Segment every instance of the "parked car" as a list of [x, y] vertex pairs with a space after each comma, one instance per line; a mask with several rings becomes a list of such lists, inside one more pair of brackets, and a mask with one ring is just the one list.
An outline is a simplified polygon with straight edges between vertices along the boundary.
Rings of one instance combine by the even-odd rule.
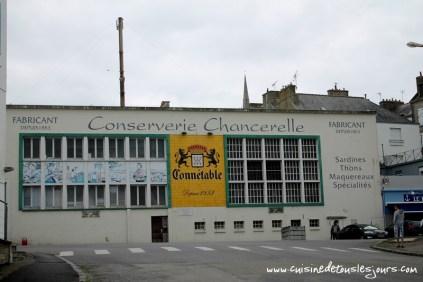
[[371, 225], [365, 224], [350, 224], [352, 225], [345, 226], [338, 234], [338, 239], [367, 239], [386, 238], [388, 234], [389, 233], [376, 227]]
[[[404, 220], [404, 236], [417, 236], [423, 234], [423, 226], [421, 225], [421, 221]], [[394, 237], [394, 231], [393, 224], [392, 224], [385, 228], [385, 231], [389, 232], [388, 233], [388, 237]]]

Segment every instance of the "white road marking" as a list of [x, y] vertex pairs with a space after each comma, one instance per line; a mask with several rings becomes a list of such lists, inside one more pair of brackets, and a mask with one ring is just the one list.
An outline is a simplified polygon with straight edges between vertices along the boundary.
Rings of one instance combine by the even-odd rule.
[[139, 248], [128, 248], [131, 253], [144, 253], [145, 251], [143, 249]]
[[74, 252], [72, 251], [63, 251], [59, 253], [60, 258], [61, 257], [74, 256]]
[[306, 251], [318, 251], [315, 249], [313, 249], [300, 247], [293, 246], [295, 247], [291, 247], [293, 248]]
[[379, 253], [379, 251], [372, 250], [368, 249], [358, 248], [349, 248], [349, 249], [361, 251], [365, 252], [374, 253]]
[[235, 246], [228, 246], [229, 248], [241, 251], [251, 251], [249, 249]]
[[335, 248], [327, 247], [322, 247], [320, 248], [333, 251], [342, 252], [350, 252], [347, 250], [339, 249]]
[[173, 252], [174, 251], [180, 251], [180, 249], [173, 247], [161, 247], [162, 249]]
[[198, 247], [194, 247], [203, 251], [214, 251], [214, 249], [208, 247], [200, 246], [196, 246]]
[[268, 250], [282, 251], [283, 249], [277, 247], [267, 246], [260, 246], [261, 248], [270, 249]]
[[95, 254], [98, 255], [106, 255], [111, 253], [107, 250], [94, 250]]

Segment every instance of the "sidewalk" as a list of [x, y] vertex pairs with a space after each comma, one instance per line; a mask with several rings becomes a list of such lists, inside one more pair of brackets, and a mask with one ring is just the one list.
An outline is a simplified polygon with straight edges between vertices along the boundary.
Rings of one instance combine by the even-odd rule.
[[59, 281], [64, 282], [76, 282], [80, 280], [78, 275], [68, 263], [53, 255], [37, 253], [31, 254], [24, 254], [20, 253], [22, 259], [17, 261], [14, 263], [0, 266], [0, 280], [6, 282], [22, 282], [26, 281], [45, 282], [55, 282]]
[[419, 236], [420, 237], [415, 237], [405, 238], [404, 241], [404, 248], [396, 248], [397, 244], [395, 239], [388, 239], [377, 243], [372, 246], [372, 248], [384, 251], [402, 254], [416, 256], [423, 256], [423, 237]]

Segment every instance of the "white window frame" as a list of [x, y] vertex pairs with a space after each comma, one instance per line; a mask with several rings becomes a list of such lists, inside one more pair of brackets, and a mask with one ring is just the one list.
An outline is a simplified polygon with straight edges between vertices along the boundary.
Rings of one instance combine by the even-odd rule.
[[[166, 159], [166, 142], [165, 138], [151, 138], [149, 139], [150, 143], [150, 150], [149, 155], [150, 153], [150, 159]], [[159, 140], [163, 142], [162, 144], [163, 148], [162, 147], [163, 152], [163, 156], [160, 156], [159, 153]]]
[[[151, 207], [166, 207], [167, 205], [167, 189], [166, 185], [160, 184], [153, 184], [155, 185], [150, 185], [151, 197], [151, 203], [150, 201]], [[163, 189], [164, 189], [164, 203], [161, 202], [160, 197], [160, 190]], [[157, 203], [155, 204], [153, 204], [153, 195], [156, 194]], [[157, 191], [152, 191], [155, 190]]]
[[[110, 203], [110, 207], [113, 208], [124, 208], [126, 205], [126, 185], [110, 185], [109, 187]], [[121, 198], [122, 194], [123, 196], [123, 201]], [[123, 194], [121, 191], [119, 190], [123, 190]]]
[[[68, 185], [67, 188], [67, 208], [72, 209], [82, 209], [84, 205], [84, 186], [82, 185]], [[81, 191], [82, 191], [82, 198], [81, 202], [78, 202], [77, 199], [78, 190]], [[69, 192], [72, 191], [71, 193]]]
[[[88, 137], [88, 158], [91, 159], [104, 159], [105, 145], [105, 138], [103, 137]], [[90, 140], [94, 140], [94, 146], [93, 151], [94, 155], [93, 156], [90, 152]], [[102, 150], [99, 149], [98, 146], [98, 141], [99, 139], [102, 143]], [[102, 156], [99, 156], [99, 153], [101, 152]]]
[[[69, 159], [83, 159], [84, 145], [84, 141], [83, 137], [66, 137], [67, 150], [66, 151], [68, 160]], [[77, 149], [77, 144], [79, 140], [81, 144], [80, 151]], [[72, 152], [72, 154], [69, 154], [71, 149]], [[78, 151], [80, 154], [79, 158], [78, 155]], [[69, 145], [72, 144], [71, 146]]]
[[[62, 138], [60, 137], [45, 137], [45, 150], [46, 158], [49, 159], [61, 159], [62, 157]], [[56, 150], [58, 145], [59, 147], [58, 151]], [[59, 144], [55, 143], [58, 141]]]
[[[26, 159], [40, 159], [41, 151], [41, 138], [39, 137], [23, 137], [23, 158]], [[29, 157], [26, 157], [25, 142], [27, 140], [29, 140], [30, 144], [30, 149], [29, 147], [30, 152], [29, 153]], [[34, 158], [34, 149], [35, 145], [34, 144], [34, 140], [37, 140], [38, 142], [38, 156], [35, 156]]]
[[[47, 185], [49, 186], [45, 186], [45, 205], [46, 209], [62, 209], [63, 207], [63, 188], [62, 186], [52, 185]], [[51, 203], [49, 200], [48, 193], [51, 193]]]
[[[23, 209], [40, 209], [41, 207], [41, 186], [23, 186], [23, 189], [22, 194], [23, 192], [22, 203]], [[25, 196], [28, 192], [28, 190], [30, 194], [29, 195], [30, 204], [29, 205], [25, 205]], [[38, 200], [36, 201], [34, 200], [35, 196], [38, 196]], [[34, 192], [37, 191], [37, 193]], [[38, 203], [38, 205], [35, 204]]]
[[[88, 200], [89, 208], [105, 208], [105, 194], [106, 192], [105, 185], [89, 185], [88, 188]], [[94, 206], [90, 205], [91, 195], [91, 191], [94, 190]], [[103, 191], [103, 196], [101, 200], [99, 193], [100, 195], [99, 191], [101, 187]], [[102, 205], [101, 203], [102, 201]]]
[[[147, 185], [145, 184], [131, 184], [130, 187], [130, 205], [133, 207], [143, 207], [147, 206]], [[140, 204], [139, 198], [140, 192], [140, 190], [143, 190], [144, 198], [144, 204]], [[133, 201], [132, 192], [133, 189], [136, 189], [136, 205], [134, 205], [132, 201]]]
[[[144, 159], [146, 154], [146, 138], [140, 137], [130, 137], [129, 140], [129, 155], [130, 159]], [[140, 143], [142, 143], [142, 147], [141, 149]], [[133, 151], [135, 154], [135, 156], [133, 155], [132, 154]], [[134, 149], [135, 151], [131, 150]], [[134, 142], [136, 143], [131, 143]]]
[[204, 221], [198, 221], [194, 222], [194, 231], [197, 233], [202, 233], [206, 232], [206, 222]]
[[[125, 138], [121, 137], [114, 138], [110, 137], [108, 138], [109, 142], [109, 158], [112, 159], [123, 159], [125, 156]], [[120, 151], [121, 155], [119, 153]]]

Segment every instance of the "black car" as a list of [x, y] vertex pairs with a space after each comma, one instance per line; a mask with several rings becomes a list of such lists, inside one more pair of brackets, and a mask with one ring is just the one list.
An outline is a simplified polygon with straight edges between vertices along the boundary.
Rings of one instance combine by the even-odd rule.
[[388, 234], [389, 233], [376, 227], [371, 225], [365, 224], [353, 224], [351, 225], [346, 226], [337, 234], [338, 239], [367, 239], [386, 238]]
[[[423, 234], [423, 226], [421, 226], [421, 221], [404, 220], [404, 236], [417, 236]], [[394, 225], [392, 224], [385, 228], [385, 231], [389, 232], [388, 233], [388, 237], [394, 237]]]

